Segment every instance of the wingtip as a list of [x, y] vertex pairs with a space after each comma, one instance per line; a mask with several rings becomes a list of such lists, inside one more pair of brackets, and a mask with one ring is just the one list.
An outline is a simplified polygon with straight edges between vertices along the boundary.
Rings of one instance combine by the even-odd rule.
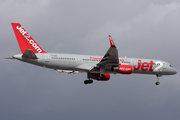
[[112, 39], [111, 35], [109, 35], [109, 39], [111, 47], [115, 47], [116, 49], [116, 47], [113, 40]]

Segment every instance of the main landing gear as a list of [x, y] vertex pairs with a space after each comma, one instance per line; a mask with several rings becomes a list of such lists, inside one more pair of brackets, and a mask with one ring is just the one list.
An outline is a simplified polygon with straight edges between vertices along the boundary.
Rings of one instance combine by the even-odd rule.
[[86, 80], [85, 79], [84, 84], [92, 84], [93, 82], [93, 80], [92, 80], [88, 79], [90, 80]]
[[158, 74], [156, 75], [157, 79], [157, 82], [154, 84], [159, 85], [160, 84], [159, 79], [160, 81], [160, 77], [163, 76]]

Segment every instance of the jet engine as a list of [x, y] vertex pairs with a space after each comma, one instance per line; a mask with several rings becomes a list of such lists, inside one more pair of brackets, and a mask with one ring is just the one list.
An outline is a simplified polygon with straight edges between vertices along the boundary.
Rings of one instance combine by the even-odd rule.
[[133, 67], [130, 65], [120, 65], [117, 67], [112, 67], [112, 69], [111, 70], [116, 73], [127, 74], [132, 74], [133, 70]]

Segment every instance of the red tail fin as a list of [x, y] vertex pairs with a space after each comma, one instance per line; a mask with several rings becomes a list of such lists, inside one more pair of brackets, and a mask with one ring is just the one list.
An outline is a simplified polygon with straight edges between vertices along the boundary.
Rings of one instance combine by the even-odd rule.
[[25, 53], [23, 52], [27, 49], [29, 49], [33, 50], [34, 53], [48, 53], [44, 51], [35, 41], [28, 33], [23, 27], [23, 26], [18, 23], [11, 23], [16, 37], [20, 48], [22, 53]]

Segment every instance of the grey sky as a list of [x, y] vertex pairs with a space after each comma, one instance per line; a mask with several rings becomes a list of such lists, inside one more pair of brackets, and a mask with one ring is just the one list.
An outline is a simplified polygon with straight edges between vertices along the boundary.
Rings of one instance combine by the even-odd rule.
[[99, 82], [95, 81], [92, 85], [84, 85], [83, 82], [86, 78], [86, 74], [74, 74], [76, 75], [61, 74], [50, 69], [46, 69], [25, 63], [20, 62], [16, 60], [5, 60], [4, 57], [8, 57], [20, 53], [20, 50], [10, 23], [15, 22], [20, 22], [41, 47], [46, 51], [50, 52], [84, 54], [101, 55], [103, 56], [109, 47], [108, 35], [111, 35], [118, 49], [120, 56], [161, 59], [169, 62], [180, 72], [179, 56], [180, 46], [179, 35], [180, 27], [180, 4], [179, 0], [151, 0], [147, 1], [143, 0], [94, 0], [88, 1], [78, 0], [74, 1], [66, 0], [32, 0], [0, 0], [0, 37], [1, 41], [0, 48], [1, 63], [0, 72], [0, 119], [7, 120], [37, 120], [61, 119], [70, 120], [87, 120], [100, 119], [107, 120], [112, 119], [117, 120], [122, 119], [131, 120], [129, 119], [137, 120], [141, 119], [152, 120], [152, 119], [175, 120], [180, 119], [180, 103], [180, 87], [179, 74], [172, 76], [162, 76], [160, 86], [155, 86], [156, 77], [149, 75], [111, 75], [110, 81], [106, 82]]

